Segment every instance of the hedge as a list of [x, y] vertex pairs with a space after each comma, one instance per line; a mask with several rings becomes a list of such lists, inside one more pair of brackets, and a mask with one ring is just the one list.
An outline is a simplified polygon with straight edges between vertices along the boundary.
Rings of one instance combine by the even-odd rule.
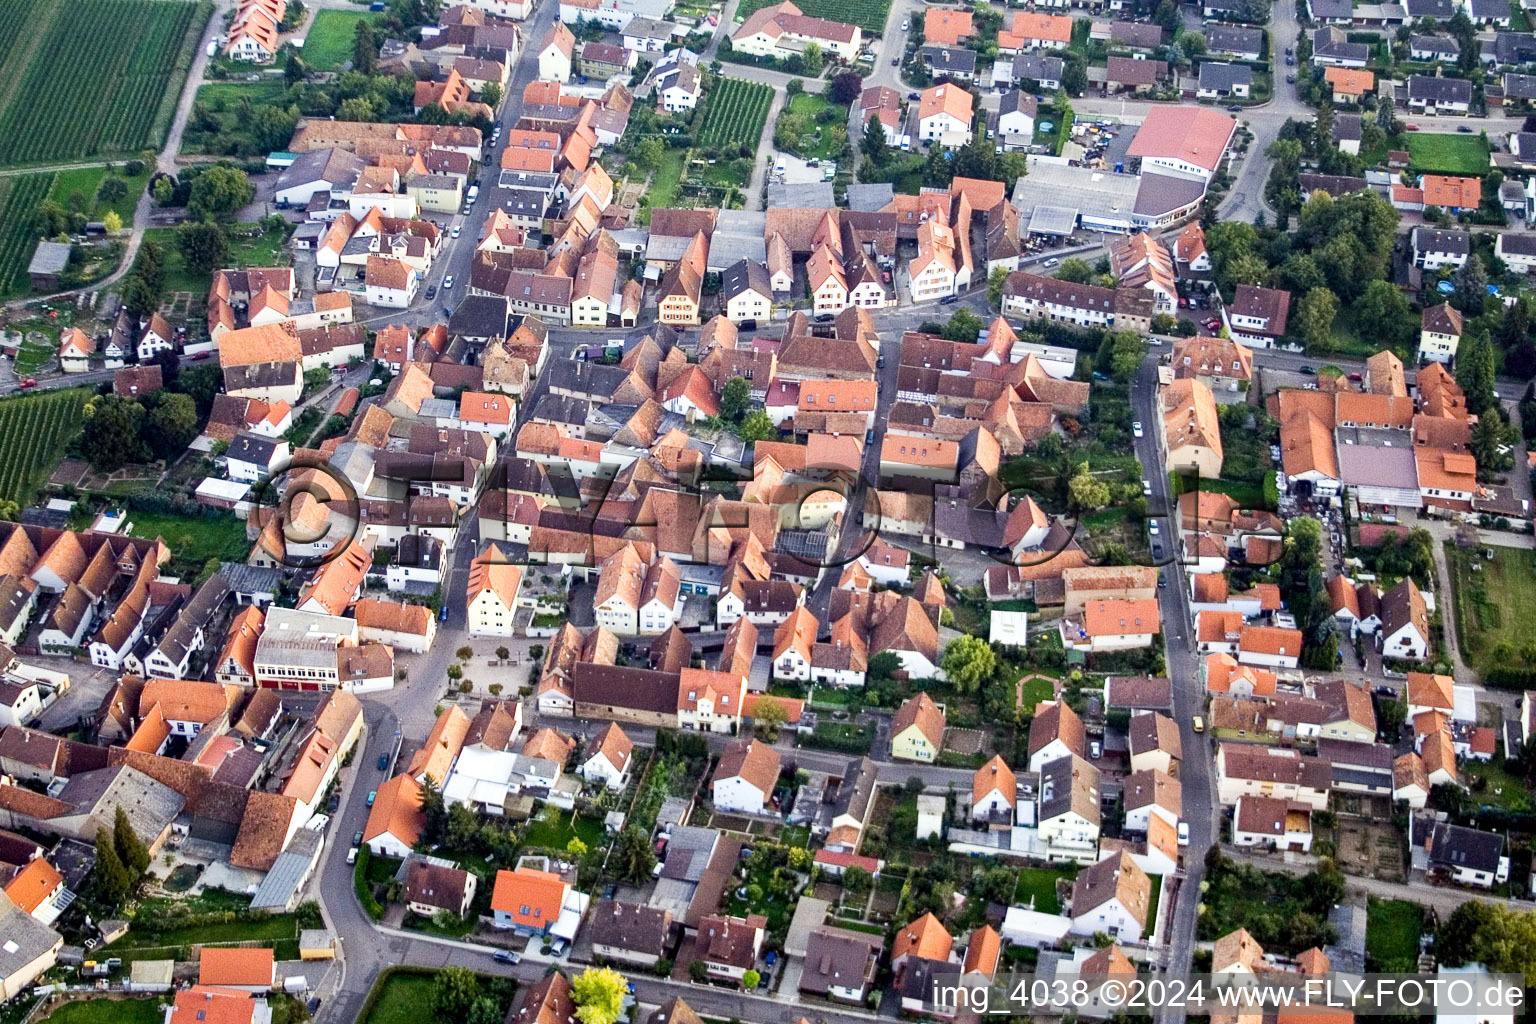
[[[371, 858], [371, 849], [363, 844], [359, 849], [354, 868], [354, 885], [359, 902], [372, 919], [380, 922], [384, 916], [384, 908], [373, 896], [368, 880], [368, 868]], [[359, 1015], [359, 1020], [365, 1020], [367, 1015], [366, 1011]], [[380, 981], [385, 976], [381, 974]]]

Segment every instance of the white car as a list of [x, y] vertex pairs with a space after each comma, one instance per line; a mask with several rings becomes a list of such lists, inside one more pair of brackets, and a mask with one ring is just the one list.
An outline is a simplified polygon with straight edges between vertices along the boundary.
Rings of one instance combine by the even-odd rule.
[[901, 26], [901, 31], [905, 32], [910, 30], [910, 20], [905, 18]]
[[359, 852], [359, 848], [354, 846], [350, 848], [346, 858], [346, 862], [349, 866], [355, 864]]
[[325, 814], [317, 814], [310, 818], [305, 827], [313, 831], [320, 832], [325, 830], [331, 818]]
[[1149, 521], [1148, 527], [1150, 535], [1154, 537], [1158, 536], [1160, 532], [1158, 521], [1154, 519]]
[[1139, 421], [1135, 421], [1133, 424], [1133, 434], [1135, 438], [1144, 438], [1144, 433], [1143, 424]]
[[[454, 285], [454, 276], [450, 274], [443, 279], [442, 290], [445, 292], [451, 291]], [[1138, 429], [1137, 437], [1141, 436]]]
[[1178, 846], [1190, 846], [1190, 832], [1188, 822], [1184, 821], [1180, 821], [1177, 828], [1178, 842]]
[[456, 238], [460, 237], [461, 231], [461, 225], [455, 224], [451, 231], [451, 237], [456, 239]]
[[1145, 496], [1150, 497], [1152, 494], [1152, 489], [1149, 481], [1144, 479], [1141, 482], [1142, 491]]
[[1048, 268], [1057, 266], [1061, 261], [1057, 258], [1052, 257], [1044, 261], [1043, 266]]

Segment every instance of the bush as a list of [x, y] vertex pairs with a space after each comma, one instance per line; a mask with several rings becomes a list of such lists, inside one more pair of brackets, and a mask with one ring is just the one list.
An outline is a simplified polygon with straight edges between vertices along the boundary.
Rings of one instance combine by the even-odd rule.
[[368, 868], [371, 858], [371, 850], [365, 845], [360, 847], [354, 868], [354, 883], [357, 897], [364, 910], [374, 921], [382, 921], [384, 914], [384, 909], [374, 897], [368, 882]]

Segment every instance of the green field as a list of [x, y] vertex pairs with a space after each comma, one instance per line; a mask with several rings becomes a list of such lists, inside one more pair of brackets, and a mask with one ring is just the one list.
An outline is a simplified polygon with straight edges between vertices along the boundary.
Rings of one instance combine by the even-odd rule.
[[91, 392], [83, 388], [70, 388], [0, 399], [0, 499], [13, 500], [24, 506], [30, 504], [62, 457], [67, 446], [80, 429], [82, 406]]
[[605, 831], [601, 822], [590, 819], [577, 818], [572, 824], [571, 812], [561, 810], [547, 804], [540, 813], [530, 821], [524, 834], [524, 841], [527, 846], [561, 850], [565, 849], [571, 838], [580, 838], [590, 850], [598, 849], [605, 844]]
[[[285, 248], [287, 234], [280, 232], [267, 233], [248, 238], [240, 237], [243, 232], [258, 229], [258, 225], [238, 223], [229, 226], [229, 257], [224, 266], [234, 268], [290, 265], [290, 257]], [[144, 233], [145, 239], [159, 243], [165, 254], [165, 286], [167, 292], [188, 291], [200, 298], [206, 294], [211, 284], [211, 274], [193, 275], [186, 270], [177, 243], [177, 228], [148, 228]]]
[[769, 86], [733, 78], [721, 78], [709, 96], [707, 114], [698, 138], [699, 146], [709, 147], [745, 146], [755, 149], [760, 141], [763, 127], [773, 99], [773, 90]]
[[[859, 25], [867, 33], [877, 35], [883, 34], [890, 6], [889, 0], [807, 0], [795, 4], [805, 15]], [[744, 20], [754, 12], [762, 8], [771, 6], [774, 0], [742, 0], [735, 15], [738, 21]]]
[[38, 242], [33, 229], [33, 211], [51, 192], [55, 176], [47, 173], [0, 178], [0, 295], [17, 298], [30, 292], [30, 283], [25, 271]]
[[1030, 899], [1034, 900], [1033, 909], [1043, 913], [1053, 914], [1061, 912], [1061, 903], [1056, 891], [1057, 879], [1071, 879], [1076, 877], [1077, 870], [1025, 867], [1020, 872], [1014, 899], [1015, 904], [1028, 907]]
[[154, 167], [146, 162], [137, 176], [129, 178], [120, 167], [110, 176], [122, 180], [127, 190], [123, 198], [108, 203], [98, 202], [97, 193], [109, 173], [105, 166], [81, 168], [57, 172], [48, 197], [67, 209], [71, 209], [71, 199], [78, 193], [84, 200], [83, 210], [89, 220], [100, 220], [108, 209], [115, 210], [121, 218], [125, 227], [131, 226], [139, 197], [143, 192]]
[[213, 4], [165, 0], [6, 0], [0, 11], [0, 165], [84, 159], [94, 155], [133, 153], [159, 144], [173, 114], [184, 78]]
[[1484, 673], [1491, 667], [1536, 667], [1536, 642], [1531, 639], [1536, 622], [1536, 564], [1529, 549], [1495, 547], [1493, 560], [1483, 559], [1481, 551], [1464, 551], [1446, 541], [1446, 557], [1452, 578], [1457, 638], [1464, 660]]
[[[195, 116], [189, 119], [182, 140], [182, 154], [245, 155], [263, 152], [248, 122], [243, 125], [240, 120], [241, 100], [248, 100], [252, 108], [256, 109], [280, 103], [287, 90], [280, 76], [256, 82], [221, 82], [205, 84], [197, 88]], [[227, 145], [233, 139], [238, 145]]]
[[165, 1015], [160, 1009], [161, 999], [156, 997], [135, 999], [94, 999], [64, 1004], [43, 1020], [43, 1024], [160, 1024]]
[[431, 1024], [437, 1019], [433, 1004], [433, 979], [429, 975], [399, 972], [380, 979], [377, 998], [362, 1024]]
[[1482, 176], [1489, 169], [1489, 150], [1487, 140], [1476, 134], [1454, 134], [1410, 133], [1407, 137], [1411, 168], [1421, 172]]
[[315, 71], [336, 71], [352, 59], [355, 27], [360, 20], [375, 26], [383, 16], [382, 12], [358, 12], [338, 10], [319, 10], [306, 35], [301, 55], [306, 66]]
[[1412, 971], [1416, 962], [1423, 921], [1423, 910], [1418, 904], [1401, 900], [1383, 900], [1370, 896], [1368, 905], [1366, 948], [1370, 964], [1367, 969], [1375, 971]]
[[197, 518], [155, 514], [134, 510], [128, 516], [134, 525], [133, 536], [153, 538], [157, 536], [163, 539], [176, 557], [203, 562], [210, 558], [242, 562], [251, 551], [245, 536], [245, 527], [242, 521], [227, 515]]

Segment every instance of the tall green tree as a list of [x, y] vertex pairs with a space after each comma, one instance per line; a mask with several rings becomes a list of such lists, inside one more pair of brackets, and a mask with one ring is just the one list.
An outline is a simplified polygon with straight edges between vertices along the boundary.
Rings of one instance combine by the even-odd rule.
[[571, 981], [571, 997], [577, 1008], [577, 1017], [581, 1024], [615, 1024], [623, 1012], [623, 1002], [628, 989], [628, 983], [618, 971], [608, 967], [589, 967]]
[[1468, 411], [1478, 416], [1497, 402], [1496, 387], [1495, 359], [1491, 344], [1486, 335], [1479, 332], [1466, 334], [1459, 343], [1454, 374], [1456, 381], [1465, 393]]
[[729, 422], [736, 422], [743, 416], [750, 403], [750, 383], [743, 377], [737, 375], [730, 378], [722, 390], [719, 406], [720, 418]]
[[884, 166], [890, 158], [891, 152], [886, 136], [884, 127], [878, 118], [871, 116], [866, 123], [861, 142], [861, 151], [866, 158], [877, 166]]
[[465, 1019], [481, 994], [479, 981], [474, 971], [463, 967], [450, 966], [443, 968], [434, 976], [432, 990], [433, 1009], [439, 1020], [453, 1021]]
[[189, 214], [199, 219], [229, 220], [240, 209], [250, 203], [255, 195], [255, 189], [245, 172], [229, 164], [219, 164], [200, 172], [191, 185], [188, 204]]
[[147, 847], [137, 834], [132, 825], [124, 808], [119, 805], [116, 809], [113, 832], [113, 846], [122, 864], [135, 879], [146, 870], [150, 862], [150, 855]]
[[141, 437], [144, 409], [138, 402], [113, 395], [104, 395], [87, 404], [81, 442], [81, 453], [96, 469], [109, 472], [133, 462], [142, 461], [147, 455], [147, 449]]
[[129, 873], [115, 849], [111, 835], [105, 827], [98, 829], [95, 839], [96, 855], [92, 875], [92, 887], [96, 898], [105, 905], [116, 907], [127, 895], [132, 883]]
[[1297, 324], [1309, 348], [1324, 352], [1331, 348], [1333, 337], [1333, 324], [1339, 310], [1339, 299], [1327, 288], [1314, 288], [1305, 294], [1298, 304], [1297, 313]]
[[199, 420], [196, 402], [188, 395], [163, 390], [148, 397], [152, 405], [144, 421], [144, 438], [152, 453], [158, 458], [169, 461], [184, 452], [199, 433]]
[[378, 64], [378, 44], [368, 21], [360, 19], [356, 24], [354, 32], [352, 69], [370, 76], [377, 72]]
[[637, 827], [630, 826], [621, 831], [614, 841], [611, 857], [611, 865], [618, 877], [633, 884], [641, 884], [649, 880], [656, 862], [655, 853], [646, 834]]
[[180, 226], [177, 231], [177, 246], [189, 274], [205, 275], [223, 267], [228, 263], [229, 248], [227, 236], [221, 225], [209, 221], [190, 221]]

